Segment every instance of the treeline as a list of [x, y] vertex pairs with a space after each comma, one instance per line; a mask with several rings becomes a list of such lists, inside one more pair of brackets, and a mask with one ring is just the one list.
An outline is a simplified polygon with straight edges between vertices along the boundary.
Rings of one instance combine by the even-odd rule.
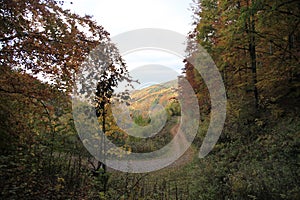
[[41, 1], [37, 0], [20, 1], [0, 0], [0, 22], [1, 26], [0, 35], [0, 111], [1, 160], [0, 165], [0, 199], [90, 199], [98, 197], [103, 187], [93, 176], [93, 172], [97, 169], [97, 164], [83, 146], [75, 129], [72, 115], [70, 94], [73, 90], [74, 78], [84, 60], [92, 49], [106, 47], [102, 54], [111, 59], [107, 64], [111, 66], [123, 66], [122, 60], [114, 46], [110, 43], [109, 34], [102, 26], [97, 25], [90, 15], [80, 16], [62, 8], [63, 1], [46, 0]]
[[[228, 98], [231, 106], [238, 105], [243, 102], [244, 104], [250, 103], [249, 108], [253, 107], [257, 109], [270, 106], [279, 103], [285, 99], [298, 95], [299, 81], [299, 45], [300, 41], [299, 28], [300, 18], [299, 14], [300, 4], [296, 1], [265, 1], [261, 0], [253, 1], [248, 0], [244, 1], [239, 0], [233, 1], [223, 1], [203, 0], [196, 3], [194, 7], [195, 16], [200, 20], [195, 22], [196, 26], [195, 30], [189, 34], [190, 42], [196, 42], [205, 48], [212, 57], [221, 72], [226, 88]], [[187, 76], [198, 92], [202, 90], [199, 78], [195, 78], [195, 74], [191, 65], [186, 65]], [[192, 46], [189, 46], [188, 51], [193, 51]], [[231, 102], [235, 99], [236, 103]]]
[[[212, 57], [221, 74], [226, 88], [227, 104], [227, 117], [224, 129], [218, 143], [211, 154], [207, 158], [200, 160], [196, 166], [201, 166], [198, 173], [199, 181], [194, 182], [198, 187], [195, 192], [197, 199], [296, 199], [300, 198], [299, 179], [299, 144], [300, 125], [299, 121], [300, 79], [300, 66], [299, 62], [300, 42], [300, 5], [299, 1], [278, 0], [274, 1], [262, 0], [236, 0], [232, 1], [214, 0], [203, 0], [194, 2], [193, 8], [196, 28], [189, 35], [189, 42], [188, 51], [191, 56], [195, 53], [195, 43], [203, 46]], [[187, 77], [197, 94], [202, 115], [203, 124], [209, 125], [210, 101], [209, 93], [204, 82], [192, 64], [186, 61], [185, 69]], [[205, 126], [201, 127], [195, 142], [197, 146], [201, 145], [202, 139], [206, 132]]]
[[[125, 64], [117, 51], [110, 42], [109, 34], [89, 16], [82, 17], [63, 9], [60, 4], [53, 0], [0, 0], [0, 84], [0, 153], [0, 199], [198, 199], [300, 199], [299, 167], [300, 127], [299, 113], [300, 91], [299, 45], [300, 41], [300, 3], [295, 0], [261, 0], [229, 1], [203, 0], [194, 2], [193, 7], [196, 29], [189, 34], [189, 44], [197, 43], [203, 46], [213, 58], [222, 76], [226, 88], [227, 104], [227, 118], [223, 132], [213, 151], [202, 160], [196, 156], [192, 163], [146, 174], [132, 174], [104, 171], [85, 149], [76, 132], [72, 115], [70, 94], [73, 88], [74, 76], [88, 54], [97, 46], [102, 53], [106, 46], [103, 57], [109, 60], [108, 65], [110, 71], [117, 65], [124, 70], [123, 75], [114, 70], [116, 77], [120, 78], [127, 73]], [[198, 97], [201, 113], [201, 126], [191, 149], [199, 149], [209, 124], [210, 110], [209, 94], [204, 82], [192, 65], [186, 63], [185, 67], [186, 77], [193, 87]], [[97, 91], [99, 99], [98, 118], [111, 117], [109, 104], [112, 87], [116, 80], [106, 80], [106, 84], [98, 85]], [[136, 146], [146, 152], [156, 149], [170, 140], [168, 132], [177, 121], [177, 117], [172, 117], [163, 132], [166, 137], [157, 139], [162, 143]], [[119, 128], [110, 124], [108, 120], [103, 123], [110, 138], [123, 145], [127, 138]], [[181, 115], [176, 101], [167, 108], [171, 115]], [[187, 48], [190, 55], [194, 53], [193, 44]], [[92, 60], [96, 64], [100, 59], [91, 55]], [[144, 125], [148, 123], [142, 119], [135, 119]], [[129, 140], [133, 147], [138, 144], [133, 140]], [[46, 83], [42, 83], [37, 77], [43, 77]]]

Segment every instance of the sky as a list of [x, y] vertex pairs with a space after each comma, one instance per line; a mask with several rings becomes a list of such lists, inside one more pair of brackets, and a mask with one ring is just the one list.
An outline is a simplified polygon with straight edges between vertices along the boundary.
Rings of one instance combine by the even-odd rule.
[[[183, 35], [187, 35], [188, 32], [192, 30], [192, 13], [190, 10], [192, 0], [69, 0], [65, 3], [64, 7], [81, 15], [87, 14], [92, 15], [97, 22], [104, 27], [104, 29], [111, 34], [111, 38], [125, 32], [143, 28], [157, 28], [166, 29], [177, 32]], [[137, 51], [123, 56], [128, 66], [130, 71], [134, 70], [138, 77], [133, 77], [139, 79], [142, 84], [150, 84], [148, 83], [143, 83], [143, 79], [153, 83], [161, 83], [162, 77], [165, 77], [166, 81], [176, 78], [176, 73], [179, 74], [181, 69], [183, 68], [182, 58], [165, 52], [154, 50], [144, 50], [142, 51]], [[169, 73], [171, 72], [162, 67], [160, 71], [157, 67], [158, 65], [165, 66], [176, 72]], [[148, 75], [141, 70], [135, 69], [138, 67], [143, 67], [146, 66]], [[149, 67], [153, 64], [153, 72], [149, 73]], [[149, 75], [152, 74], [153, 80], [149, 81]], [[72, 1], [72, 4], [68, 3]]]
[[182, 34], [186, 34], [191, 30], [192, 12], [189, 10], [192, 0], [68, 0], [73, 2], [70, 4], [67, 0], [64, 6], [81, 15], [87, 14], [93, 16], [95, 20], [107, 30], [113, 36], [120, 33], [140, 28], [161, 28], [173, 30]]

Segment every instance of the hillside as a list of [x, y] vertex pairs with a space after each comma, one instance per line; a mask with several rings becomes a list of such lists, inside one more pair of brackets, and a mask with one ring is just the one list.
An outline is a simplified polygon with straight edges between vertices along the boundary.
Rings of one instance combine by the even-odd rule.
[[[274, 200], [300, 200], [300, 194], [300, 3], [295, 0], [240, 0], [236, 1], [220, 0], [191, 0], [192, 28], [188, 31], [180, 28], [181, 16], [176, 14], [178, 1], [119, 2], [110, 8], [102, 1], [92, 2], [40, 0], [3, 0], [0, 5], [0, 33], [0, 154], [0, 200], [63, 200]], [[114, 37], [93, 17], [93, 13], [83, 8], [87, 6], [99, 14], [104, 14], [103, 19], [113, 20], [106, 26], [129, 31]], [[123, 90], [127, 86], [135, 86], [135, 80], [140, 80], [140, 89], [131, 92], [131, 100], [126, 93], [120, 94], [117, 89]], [[219, 109], [225, 103], [215, 96], [226, 97], [226, 123], [214, 113], [225, 113]], [[122, 98], [128, 100], [128, 110], [118, 106], [113, 100]], [[176, 80], [154, 85], [176, 77], [179, 70], [185, 73], [178, 79], [181, 83], [178, 92]], [[169, 25], [176, 25], [178, 33], [188, 32], [181, 40], [173, 35], [174, 31]], [[135, 20], [143, 22], [143, 29], [132, 30]], [[79, 15], [67, 6], [72, 4], [84, 12]], [[210, 151], [205, 157], [198, 156], [203, 149]], [[154, 27], [162, 23], [164, 29], [150, 28], [148, 22]], [[127, 169], [117, 168], [123, 159]], [[133, 14], [134, 18], [128, 24], [128, 16]], [[113, 21], [121, 22], [123, 26], [115, 26]], [[167, 17], [159, 17], [159, 10]], [[183, 132], [195, 134], [193, 138]], [[208, 144], [212, 144], [213, 149], [207, 149]], [[178, 4], [178, 11], [185, 8]], [[104, 9], [108, 12], [100, 12], [98, 8]], [[221, 133], [217, 138], [212, 133]], [[147, 13], [142, 9], [147, 5]], [[119, 43], [113, 40], [120, 37]], [[172, 70], [162, 67], [171, 66]], [[145, 14], [148, 20], [142, 20]]]
[[140, 110], [146, 112], [149, 107], [154, 104], [160, 104], [164, 106], [166, 106], [170, 98], [178, 96], [177, 91], [178, 86], [177, 85], [177, 80], [173, 80], [165, 83], [153, 85], [146, 88], [144, 88], [140, 90], [134, 90], [131, 94], [131, 109], [134, 110]]
[[[176, 99], [178, 95], [177, 86], [177, 80], [173, 80], [165, 83], [153, 85], [142, 89], [133, 91], [130, 96], [131, 96], [130, 103], [130, 111], [131, 119], [126, 123], [130, 124], [134, 122], [130, 127], [131, 128], [124, 130], [131, 135], [127, 138], [126, 143], [131, 148], [133, 152], [151, 152], [160, 149], [171, 141], [174, 135], [174, 130], [178, 125], [180, 118], [180, 106]], [[152, 110], [150, 118], [149, 112], [152, 106], [158, 104], [162, 106], [162, 110]], [[145, 138], [137, 138], [130, 136], [133, 135], [147, 137]], [[155, 134], [151, 136], [146, 135], [151, 133], [154, 132]], [[173, 133], [170, 131], [173, 130]]]

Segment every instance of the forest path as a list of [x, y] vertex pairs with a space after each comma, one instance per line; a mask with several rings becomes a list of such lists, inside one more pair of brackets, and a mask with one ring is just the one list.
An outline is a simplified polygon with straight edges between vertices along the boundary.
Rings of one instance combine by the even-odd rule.
[[[168, 168], [176, 168], [181, 167], [191, 162], [192, 161], [195, 154], [195, 150], [190, 146], [180, 158], [179, 158], [167, 167]], [[186, 143], [188, 142], [184, 136], [183, 134], [179, 134], [178, 131], [180, 124], [176, 124], [170, 129], [170, 133], [174, 138], [176, 134], [178, 134], [177, 141], [175, 141], [176, 145], [177, 151], [180, 151], [180, 149], [182, 145], [182, 143]]]

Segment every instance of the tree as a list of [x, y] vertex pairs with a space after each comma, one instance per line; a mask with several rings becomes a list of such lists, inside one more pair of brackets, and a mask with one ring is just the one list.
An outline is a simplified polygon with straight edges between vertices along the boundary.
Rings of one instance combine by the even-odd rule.
[[[23, 195], [41, 195], [35, 190], [46, 191], [44, 195], [54, 195], [56, 189], [61, 191], [62, 187], [56, 188], [57, 184], [61, 186], [63, 181], [69, 188], [74, 188], [78, 184], [83, 184], [84, 180], [88, 180], [81, 171], [81, 157], [86, 154], [76, 134], [71, 115], [71, 107], [69, 94], [72, 90], [76, 75], [84, 64], [85, 59], [91, 56], [90, 52], [94, 49], [101, 48], [101, 52], [109, 61], [110, 68], [103, 69], [108, 70], [115, 66], [121, 65], [122, 70], [125, 70], [125, 65], [121, 59], [118, 50], [111, 44], [108, 32], [101, 26], [97, 25], [91, 16], [80, 16], [62, 8], [55, 0], [31, 0], [27, 1], [15, 0], [0, 0], [0, 22], [1, 26], [0, 35], [1, 52], [0, 57], [1, 73], [0, 80], [1, 84], [0, 88], [2, 113], [0, 113], [4, 120], [1, 124], [1, 135], [13, 143], [2, 146], [1, 151], [4, 157], [3, 162], [9, 160], [8, 164], [0, 165], [6, 169], [1, 174], [1, 180], [5, 181], [7, 186], [2, 194], [7, 196], [14, 194], [16, 199]], [[99, 93], [98, 97], [105, 99], [111, 88], [116, 85], [114, 77], [108, 80], [108, 86], [103, 89], [108, 90], [106, 94]], [[10, 190], [16, 182], [20, 182], [22, 180], [21, 186], [16, 188], [17, 194]], [[61, 157], [68, 157], [68, 162], [60, 162]], [[103, 86], [103, 80], [99, 78], [99, 87]], [[9, 172], [14, 169], [18, 170], [16, 174]], [[37, 179], [44, 179], [43, 183], [38, 183]], [[63, 176], [58, 184], [58, 175]], [[102, 74], [104, 78], [108, 78], [109, 74]], [[47, 178], [41, 178], [42, 174], [47, 174]], [[33, 168], [31, 172], [25, 170]], [[48, 188], [47, 181], [51, 183]], [[74, 184], [74, 179], [79, 180]], [[65, 193], [67, 199], [69, 194]], [[41, 83], [41, 79], [46, 83]], [[31, 187], [36, 189], [32, 191]]]
[[[283, 97], [278, 95], [279, 90], [284, 90], [289, 93], [295, 90], [299, 72], [296, 67], [299, 63], [298, 55], [297, 51], [299, 50], [298, 30], [300, 17], [297, 13], [299, 13], [299, 4], [295, 1], [251, 1], [245, 0], [225, 1], [204, 0], [206, 1], [196, 2], [195, 14], [199, 15], [200, 21], [194, 22], [197, 26], [190, 36], [191, 40], [197, 40], [199, 44], [205, 47], [212, 57], [222, 73], [229, 99], [241, 99], [249, 105], [255, 105], [256, 110], [270, 102], [270, 99], [278, 100]], [[196, 74], [187, 68], [188, 78], [195, 80], [200, 78], [192, 78]], [[250, 109], [252, 106], [246, 106]], [[277, 30], [275, 34], [273, 30]]]
[[[131, 78], [124, 62], [120, 55], [118, 54], [115, 46], [111, 44], [107, 44], [103, 45], [99, 45], [92, 51], [90, 53], [86, 60], [82, 64], [79, 75], [77, 78], [77, 94], [82, 96], [94, 106], [102, 131], [106, 137], [110, 135], [111, 131], [115, 127], [115, 123], [112, 117], [111, 108], [112, 98], [122, 101], [129, 98], [127, 90], [115, 95], [114, 92], [119, 83], [125, 81], [130, 85], [131, 81]], [[102, 174], [106, 175], [106, 169], [105, 160], [108, 149], [104, 138], [101, 137], [99, 146], [100, 156], [103, 162], [98, 162], [97, 169], [102, 169]], [[107, 191], [107, 177], [103, 181], [103, 191]], [[121, 129], [117, 132], [122, 133]], [[118, 136], [123, 138], [123, 135]], [[96, 89], [94, 93], [94, 88]]]
[[28, 72], [33, 75], [41, 75], [56, 85], [56, 87], [70, 91], [74, 77], [81, 63], [91, 50], [101, 43], [105, 45], [109, 43], [108, 33], [89, 16], [81, 17], [67, 10], [63, 10], [54, 0], [41, 1], [37, 0], [22, 1], [16, 0], [12, 1], [8, 0], [1, 0], [0, 14], [1, 26], [0, 38], [1, 46], [1, 53], [0, 62], [2, 67], [7, 67], [20, 70], [24, 72]]
[[[193, 198], [204, 199], [292, 199], [299, 198], [299, 190], [297, 178], [300, 170], [295, 169], [294, 165], [299, 159], [294, 156], [298, 148], [295, 144], [299, 144], [299, 119], [298, 122], [300, 90], [299, 46], [300, 5], [298, 0], [234, 0], [230, 1], [224, 0], [203, 0], [195, 2], [196, 25], [195, 29], [190, 35], [190, 41], [195, 41], [205, 47], [212, 57], [222, 74], [226, 86], [228, 101], [227, 117], [223, 132], [214, 150], [207, 159], [199, 161], [197, 166], [207, 172], [199, 170], [199, 174], [206, 175], [194, 182], [198, 191]], [[200, 107], [204, 107], [202, 103], [209, 96], [204, 89], [204, 83], [190, 64], [186, 63], [185, 68], [187, 77], [198, 94]], [[207, 133], [201, 126], [199, 135]], [[202, 187], [204, 182], [209, 182], [208, 187]], [[281, 144], [286, 144], [282, 152]], [[189, 46], [189, 50], [193, 50], [193, 46]]]

